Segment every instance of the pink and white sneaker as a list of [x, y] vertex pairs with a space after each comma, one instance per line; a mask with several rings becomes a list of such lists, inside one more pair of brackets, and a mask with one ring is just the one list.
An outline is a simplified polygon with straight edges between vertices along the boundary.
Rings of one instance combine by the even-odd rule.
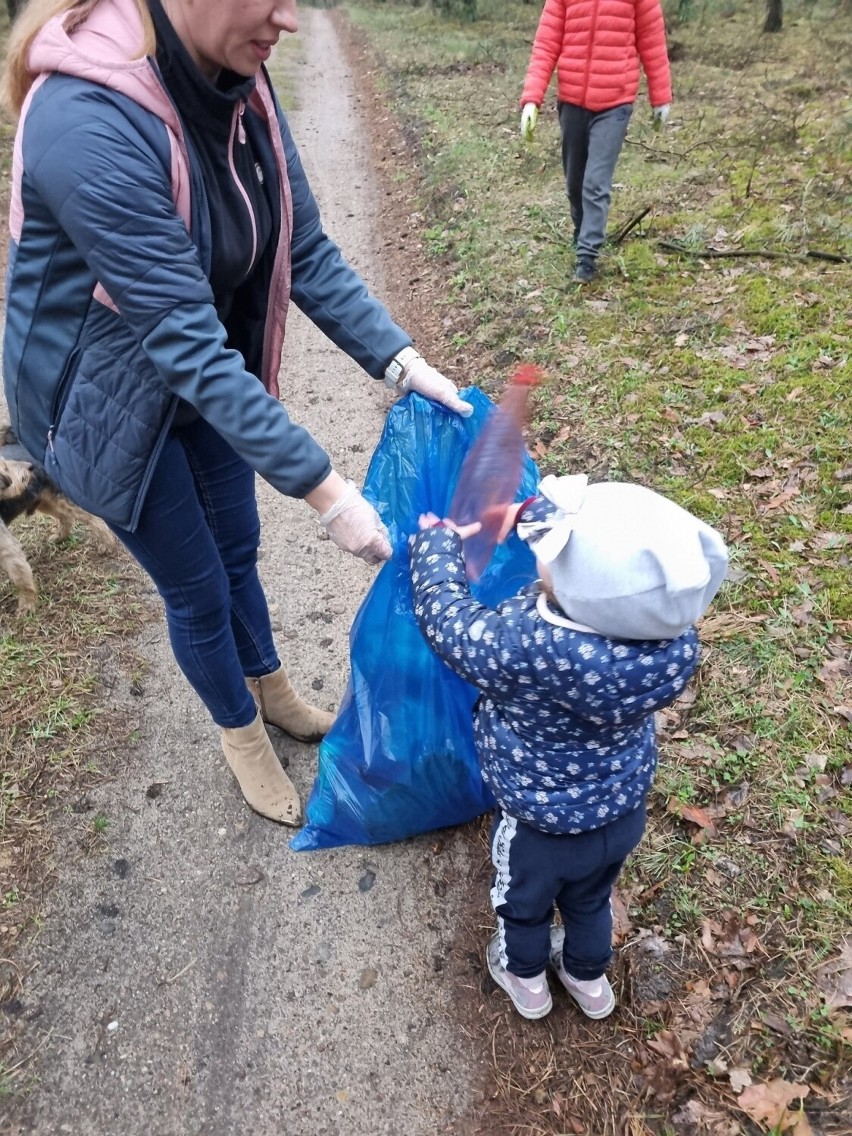
[[550, 965], [554, 969], [562, 984], [586, 1016], [592, 1019], [601, 1019], [610, 1015], [616, 1006], [615, 996], [606, 976], [590, 980], [577, 980], [566, 971], [563, 960], [564, 930], [563, 926], [551, 926], [551, 941]]
[[519, 1014], [528, 1019], [535, 1020], [546, 1016], [552, 1008], [552, 1000], [545, 971], [531, 978], [520, 978], [504, 968], [500, 961], [499, 937], [495, 934], [488, 943], [486, 951], [486, 962], [492, 978], [509, 996]]

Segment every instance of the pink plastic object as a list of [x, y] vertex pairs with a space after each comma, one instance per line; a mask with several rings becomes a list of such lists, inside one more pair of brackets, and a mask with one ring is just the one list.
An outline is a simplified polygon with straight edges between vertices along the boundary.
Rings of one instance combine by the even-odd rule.
[[540, 383], [544, 373], [536, 365], [524, 365], [517, 370], [499, 403], [491, 412], [463, 463], [449, 512], [450, 519], [459, 526], [481, 521], [480, 532], [464, 540], [465, 571], [472, 582], [478, 581], [493, 553], [505, 516], [505, 508], [513, 503], [521, 483], [525, 453], [523, 430], [526, 424], [530, 389]]

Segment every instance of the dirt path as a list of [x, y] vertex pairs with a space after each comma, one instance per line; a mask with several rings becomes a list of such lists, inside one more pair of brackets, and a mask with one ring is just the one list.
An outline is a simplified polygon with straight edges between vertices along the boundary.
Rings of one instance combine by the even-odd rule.
[[[107, 852], [82, 858], [70, 825], [60, 840], [60, 877], [46, 909], [44, 927], [31, 953], [24, 1014], [40, 1077], [18, 1132], [107, 1136], [273, 1136], [427, 1136], [451, 1130], [477, 1079], [453, 1021], [454, 980], [442, 964], [455, 931], [454, 911], [467, 865], [461, 837], [448, 838], [439, 854], [428, 837], [393, 847], [296, 854], [289, 851], [285, 832], [247, 811], [221, 757], [216, 730], [176, 670], [162, 624], [156, 623], [139, 647], [150, 664], [141, 699], [131, 697], [126, 676], [114, 692], [130, 706], [140, 741], [112, 762], [112, 779], [96, 791], [93, 805], [110, 820]], [[262, 487], [264, 574], [284, 660], [298, 687], [329, 708], [337, 705], [347, 676], [347, 629], [373, 572], [321, 540], [308, 508]], [[382, 297], [378, 201], [350, 75], [328, 11], [300, 11], [303, 56], [294, 67], [298, 107], [290, 118], [328, 229]], [[292, 413], [316, 432], [343, 473], [361, 479], [380, 431], [389, 397], [294, 312], [289, 329], [282, 388]], [[283, 742], [296, 785], [307, 794], [315, 771], [316, 750]]]

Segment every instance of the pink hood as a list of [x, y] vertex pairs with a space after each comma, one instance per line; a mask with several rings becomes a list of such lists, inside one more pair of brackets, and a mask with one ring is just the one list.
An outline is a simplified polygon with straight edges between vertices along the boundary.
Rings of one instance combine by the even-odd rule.
[[[181, 121], [148, 56], [138, 57], [143, 38], [140, 16], [135, 0], [100, 0], [82, 25], [70, 34], [64, 29], [72, 13], [67, 12], [48, 21], [32, 42], [28, 59], [29, 69], [36, 77], [21, 111], [15, 138], [9, 224], [11, 238], [19, 241], [24, 219], [21, 192], [23, 170], [22, 139], [25, 119], [34, 93], [49, 74], [58, 73], [74, 76], [116, 91], [128, 97], [163, 121], [170, 141], [172, 164], [172, 189], [176, 210], [190, 229], [190, 178], [188, 154]], [[272, 394], [278, 397], [278, 376], [290, 288], [289, 242], [292, 225], [292, 207], [286, 162], [273, 96], [264, 72], [260, 73], [249, 103], [266, 121], [280, 170], [281, 201], [281, 229], [271, 285], [263, 359], [263, 383]], [[114, 307], [100, 284], [95, 291], [95, 298]]]
[[21, 142], [23, 126], [32, 96], [43, 80], [52, 73], [67, 74], [99, 84], [122, 93], [161, 119], [166, 126], [172, 150], [172, 190], [178, 212], [188, 225], [190, 204], [188, 161], [182, 126], [173, 103], [168, 97], [147, 56], [137, 58], [143, 38], [139, 12], [134, 0], [101, 0], [83, 25], [69, 35], [64, 28], [72, 13], [65, 13], [50, 20], [38, 34], [31, 45], [28, 61], [29, 68], [36, 78], [24, 104], [19, 120], [13, 155], [13, 188], [10, 209], [10, 232], [14, 239], [19, 239], [23, 220], [20, 190], [22, 169]]

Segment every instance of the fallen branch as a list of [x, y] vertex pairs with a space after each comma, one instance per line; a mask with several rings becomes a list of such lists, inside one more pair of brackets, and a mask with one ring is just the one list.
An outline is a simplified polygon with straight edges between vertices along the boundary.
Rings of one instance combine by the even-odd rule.
[[652, 206], [647, 206], [627, 221], [617, 232], [611, 239], [610, 243], [615, 246], [620, 244], [626, 237], [641, 221], [651, 210]]
[[812, 258], [824, 260], [835, 263], [843, 263], [849, 261], [851, 257], [840, 254], [826, 252], [819, 250], [808, 250], [807, 256]]
[[659, 248], [700, 259], [718, 258], [749, 257], [769, 259], [804, 259], [811, 258], [829, 261], [835, 263], [847, 263], [851, 258], [842, 254], [826, 252], [819, 250], [808, 250], [804, 253], [794, 253], [777, 250], [759, 249], [750, 250], [746, 249], [731, 249], [727, 250], [713, 249], [693, 249], [674, 241], [659, 240], [657, 244]]
[[679, 162], [687, 158], [694, 150], [711, 145], [710, 141], [700, 141], [695, 143], [682, 151], [664, 149], [656, 145], [650, 145], [639, 140], [631, 139], [625, 139], [625, 145], [632, 146], [642, 149], [654, 155], [662, 155], [666, 157], [675, 157]]

